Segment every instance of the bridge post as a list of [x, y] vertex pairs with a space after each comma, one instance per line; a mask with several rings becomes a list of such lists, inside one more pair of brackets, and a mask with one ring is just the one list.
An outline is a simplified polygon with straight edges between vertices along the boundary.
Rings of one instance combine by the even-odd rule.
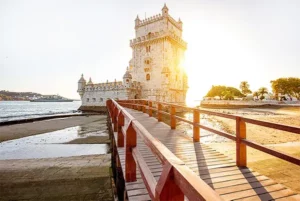
[[[111, 113], [111, 106], [112, 102], [109, 98], [106, 102], [106, 106], [109, 113]], [[111, 119], [111, 116], [110, 117]]]
[[138, 110], [141, 111], [142, 111], [142, 105], [141, 107], [142, 101], [140, 100], [138, 100], [138, 105], [139, 103]]
[[117, 118], [119, 111], [117, 107], [118, 106], [115, 106], [113, 114], [114, 121], [113, 122], [113, 131], [116, 132], [117, 132]]
[[172, 165], [168, 162], [163, 166], [163, 170], [157, 184], [155, 191], [155, 197], [160, 201], [170, 200], [173, 201], [184, 201], [184, 195], [180, 188], [177, 185], [174, 180], [174, 169]]
[[133, 148], [136, 147], [137, 139], [136, 132], [133, 127], [133, 122], [131, 121], [126, 131], [125, 142], [126, 149], [125, 147], [125, 178], [126, 182], [131, 182], [136, 181], [136, 163], [133, 156], [132, 151]]
[[116, 106], [112, 103], [111, 110], [110, 109], [111, 115], [111, 123], [115, 124], [116, 119], [114, 118], [115, 114], [114, 115], [115, 109]]
[[148, 113], [151, 118], [152, 116], [152, 102], [150, 101], [148, 101]]
[[[135, 105], [132, 105], [132, 109], [136, 110], [136, 106]], [[133, 103], [131, 104], [135, 104], [137, 102], [134, 100], [130, 101]]]
[[243, 121], [241, 117], [236, 117], [236, 165], [239, 167], [243, 167], [247, 166], [247, 154], [246, 145], [241, 142], [241, 140], [246, 138], [246, 126], [245, 121]]
[[162, 105], [163, 104], [159, 103], [157, 105], [157, 116], [158, 122], [161, 122], [162, 120], [162, 114], [160, 112], [162, 109]]
[[146, 109], [147, 101], [143, 100], [142, 99], [142, 104], [143, 104], [142, 108], [142, 112], [145, 113], [146, 113]]
[[119, 111], [119, 113], [117, 119], [117, 133], [118, 131], [117, 146], [120, 147], [124, 147], [124, 136], [122, 132], [122, 126], [124, 126], [124, 116], [122, 112], [123, 111]]
[[171, 129], [176, 129], [176, 120], [175, 116], [176, 114], [176, 110], [175, 106], [171, 106], [171, 108], [170, 115], [171, 113], [170, 119], [170, 123]]
[[193, 110], [193, 124], [194, 122], [193, 129], [193, 141], [195, 142], [199, 142], [200, 138], [200, 129], [197, 125], [196, 127], [195, 124], [199, 124], [200, 122], [200, 112], [197, 110]]

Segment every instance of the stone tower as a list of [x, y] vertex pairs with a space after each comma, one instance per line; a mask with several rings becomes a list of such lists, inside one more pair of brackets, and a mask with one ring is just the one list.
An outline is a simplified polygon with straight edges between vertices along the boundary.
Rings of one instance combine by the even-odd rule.
[[126, 88], [130, 88], [132, 84], [132, 75], [129, 73], [128, 66], [127, 69], [123, 77], [123, 86]]
[[184, 58], [184, 53], [187, 47], [186, 43], [182, 38], [182, 23], [180, 19], [177, 21], [170, 16], [168, 7], [165, 4], [160, 14], [141, 20], [137, 17], [135, 20], [135, 38], [129, 42], [133, 52], [132, 57], [129, 63], [129, 72], [131, 75], [133, 80], [141, 83], [142, 91], [141, 98], [147, 98], [159, 101], [184, 103], [186, 94], [188, 88], [187, 83], [187, 77], [182, 65]]
[[83, 76], [83, 75], [82, 73], [80, 80], [78, 82], [78, 88], [77, 92], [78, 92], [81, 98], [82, 98], [85, 91], [86, 81]]

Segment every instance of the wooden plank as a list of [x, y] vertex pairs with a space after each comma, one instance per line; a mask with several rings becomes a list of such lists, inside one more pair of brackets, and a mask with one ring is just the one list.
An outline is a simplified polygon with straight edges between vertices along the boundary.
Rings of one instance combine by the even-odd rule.
[[203, 169], [203, 168], [207, 169], [211, 169], [224, 167], [233, 166], [235, 165], [235, 162], [230, 162], [226, 163], [222, 163], [218, 164], [206, 165], [208, 164], [200, 166], [197, 164], [193, 164], [187, 166], [192, 169], [194, 168]]
[[229, 176], [238, 175], [242, 174], [251, 173], [252, 171], [248, 169], [244, 169], [242, 170], [236, 170], [224, 172], [215, 173], [202, 175], [201, 176], [202, 179], [213, 178], [220, 177]]
[[253, 172], [249, 173], [234, 175], [227, 176], [212, 178], [205, 179], [203, 180], [211, 183], [215, 183], [227, 181], [237, 180], [243, 178], [247, 178], [260, 175], [260, 174], [256, 172]]
[[127, 194], [129, 197], [139, 195], [148, 195], [148, 193], [147, 189], [137, 189], [133, 190], [127, 190]]
[[142, 183], [142, 179], [140, 182], [131, 182], [126, 184], [126, 189], [127, 191], [132, 190], [142, 189], [146, 189], [146, 188], [143, 182]]
[[232, 186], [231, 186], [224, 188], [216, 189], [216, 193], [217, 191], [220, 195], [227, 194], [235, 192], [237, 192], [245, 190], [257, 188], [267, 186], [276, 184], [276, 182], [272, 180], [265, 180], [261, 181], [258, 181], [250, 183], [243, 184]]
[[148, 201], [152, 199], [148, 196], [150, 195], [139, 195], [137, 196], [132, 196], [128, 199], [131, 201]]
[[[275, 184], [275, 185], [268, 186], [259, 188], [246, 190], [238, 192], [231, 193], [223, 195], [222, 196], [223, 199], [226, 200], [235, 200], [244, 198], [242, 199], [245, 201], [246, 196], [247, 197], [249, 197], [253, 195], [257, 195], [264, 194], [270, 192], [277, 191], [285, 189], [285, 187], [279, 184]], [[271, 196], [271, 198], [269, 200], [273, 198]]]
[[276, 199], [274, 200], [276, 201], [299, 201], [300, 199], [300, 195], [294, 195], [290, 196], [284, 197]]
[[[272, 192], [270, 191], [267, 193], [262, 194], [249, 197], [241, 199], [238, 200], [242, 201], [240, 200], [247, 201], [254, 201], [269, 200], [273, 200], [277, 198], [288, 197], [286, 196], [294, 195], [295, 193], [289, 189], [282, 189], [280, 190], [276, 190]], [[281, 184], [277, 184], [278, 186]]]
[[239, 170], [241, 169], [235, 166], [229, 166], [231, 167], [227, 167], [212, 169], [206, 169], [200, 170], [196, 168], [193, 169], [193, 170], [196, 174], [200, 174], [203, 175], [216, 173], [223, 172], [231, 171], [235, 170]]
[[241, 184], [245, 184], [254, 182], [259, 181], [269, 180], [269, 178], [265, 176], [260, 175], [260, 176], [246, 178], [242, 178], [237, 180], [227, 181], [216, 183], [211, 184], [213, 185], [214, 189], [223, 188], [237, 185]]

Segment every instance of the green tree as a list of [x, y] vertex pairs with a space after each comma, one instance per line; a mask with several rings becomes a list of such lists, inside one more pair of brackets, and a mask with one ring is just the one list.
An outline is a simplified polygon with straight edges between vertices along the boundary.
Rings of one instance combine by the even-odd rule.
[[222, 86], [218, 85], [220, 86], [215, 86], [213, 85], [212, 87], [208, 92], [206, 96], [208, 97], [212, 97], [219, 96], [221, 100], [222, 98], [223, 100], [223, 92], [226, 91], [226, 86]]
[[231, 96], [233, 100], [233, 98], [234, 96], [239, 97], [244, 97], [244, 95], [237, 89], [233, 87], [229, 87], [218, 85], [220, 86], [212, 86], [212, 87], [208, 92], [206, 96], [207, 97], [212, 97], [219, 96], [221, 100], [225, 98], [225, 95], [228, 100]]
[[224, 98], [224, 100], [234, 100], [234, 97], [231, 91], [228, 90], [223, 92]]
[[240, 83], [240, 87], [241, 91], [244, 95], [251, 94], [252, 92], [249, 88], [250, 86], [247, 81], [243, 81]]
[[258, 99], [259, 94], [260, 96], [259, 92], [255, 91], [254, 93], [253, 91], [253, 96], [257, 98]]
[[241, 91], [236, 88], [232, 87], [227, 87], [226, 90], [227, 91], [231, 92], [233, 96], [240, 97], [245, 97], [245, 95], [241, 93]]
[[[265, 97], [264, 96], [264, 94], [267, 94], [268, 93], [268, 89], [265, 87], [261, 87], [258, 91], [258, 92], [261, 96], [262, 98], [263, 96], [263, 100]], [[262, 100], [261, 98], [260, 99]]]
[[278, 100], [278, 94], [284, 95], [286, 94], [291, 97], [292, 96], [296, 97], [299, 101], [300, 97], [300, 78], [290, 77], [288, 78], [280, 78], [271, 81], [272, 90], [275, 95], [275, 96]]

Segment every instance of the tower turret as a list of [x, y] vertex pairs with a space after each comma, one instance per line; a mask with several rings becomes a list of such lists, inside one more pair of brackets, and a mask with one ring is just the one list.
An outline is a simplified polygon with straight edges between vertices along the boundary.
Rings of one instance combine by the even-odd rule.
[[91, 85], [93, 84], [91, 77], [89, 78], [89, 82], [86, 84]]
[[141, 21], [139, 18], [138, 14], [135, 20], [135, 26], [139, 26], [139, 25]]
[[132, 76], [129, 71], [128, 66], [127, 69], [123, 77], [123, 85], [127, 88], [129, 88], [131, 86], [132, 80]]
[[169, 10], [167, 6], [166, 5], [165, 3], [164, 6], [162, 9], [162, 14], [165, 18], [166, 17], [168, 16], [168, 12]]
[[78, 88], [77, 92], [78, 92], [81, 98], [82, 98], [83, 95], [85, 90], [86, 81], [83, 76], [83, 75], [82, 73], [81, 77], [78, 82]]
[[181, 29], [182, 29], [182, 24], [183, 24], [180, 18], [179, 17], [178, 23]]

